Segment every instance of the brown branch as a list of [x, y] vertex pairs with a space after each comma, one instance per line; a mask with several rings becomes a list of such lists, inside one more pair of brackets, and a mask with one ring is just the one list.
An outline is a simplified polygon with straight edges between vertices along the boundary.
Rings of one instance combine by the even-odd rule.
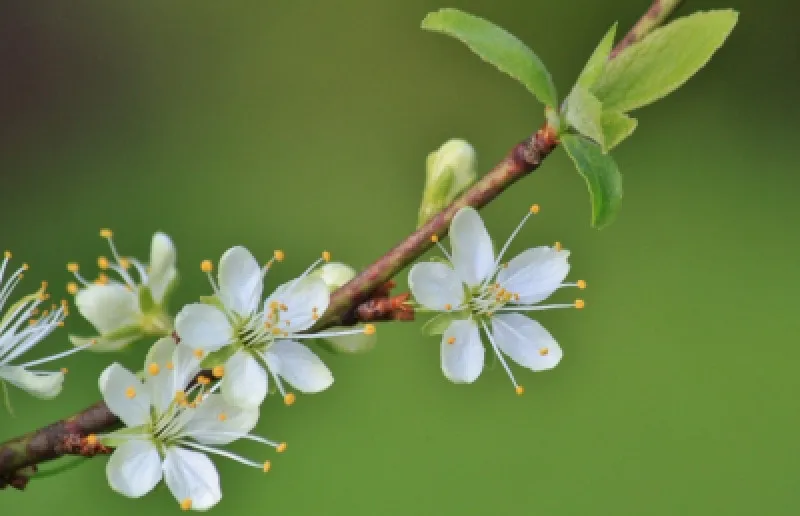
[[[483, 207], [514, 183], [536, 169], [558, 144], [554, 129], [546, 125], [510, 150], [506, 157], [458, 199], [349, 282], [333, 293], [330, 305], [314, 329], [318, 330], [337, 325], [353, 324], [360, 321], [399, 320], [413, 315], [405, 303], [407, 294], [389, 298], [387, 281], [431, 247], [431, 236], [444, 237], [455, 213], [464, 206]], [[76, 440], [93, 433], [100, 433], [114, 428], [120, 423], [103, 402], [99, 402], [67, 419], [0, 444], [0, 488], [7, 484], [23, 489], [29, 477], [26, 468], [57, 458], [74, 449], [67, 446], [69, 440], [74, 446]], [[665, 21], [682, 0], [655, 0], [649, 10], [613, 51], [611, 58]]]

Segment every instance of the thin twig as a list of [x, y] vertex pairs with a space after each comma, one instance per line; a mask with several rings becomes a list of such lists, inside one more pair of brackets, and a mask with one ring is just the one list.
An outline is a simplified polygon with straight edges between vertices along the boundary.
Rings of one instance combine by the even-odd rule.
[[[372, 320], [403, 319], [404, 296], [391, 298], [380, 290], [393, 276], [431, 247], [431, 236], [444, 237], [455, 213], [464, 206], [482, 208], [511, 185], [537, 168], [546, 157], [558, 144], [555, 131], [546, 124], [531, 136], [517, 145], [490, 171], [458, 199], [366, 269], [354, 279], [333, 293], [329, 307], [314, 329], [320, 329], [343, 324], [352, 324], [377, 307], [384, 311]], [[69, 418], [0, 444], [0, 488], [6, 484], [22, 489], [26, 484], [25, 478], [17, 474], [25, 468], [63, 456], [65, 440], [114, 429], [120, 423], [103, 402], [99, 402]], [[629, 45], [639, 40], [666, 20], [682, 0], [655, 0], [650, 8], [614, 50], [612, 58]]]

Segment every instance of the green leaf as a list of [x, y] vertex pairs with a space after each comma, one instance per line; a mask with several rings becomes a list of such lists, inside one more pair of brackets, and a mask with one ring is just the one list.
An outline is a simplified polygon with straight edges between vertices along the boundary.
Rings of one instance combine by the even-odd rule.
[[599, 146], [579, 135], [563, 134], [560, 138], [564, 147], [580, 174], [586, 182], [589, 191], [592, 208], [592, 226], [599, 229], [610, 224], [620, 207], [622, 196], [621, 173], [610, 155], [604, 154]]
[[679, 19], [653, 32], [637, 43], [633, 44], [609, 62], [593, 90], [607, 110], [627, 112], [658, 100], [678, 88], [707, 63], [713, 54], [723, 43], [736, 23], [739, 14], [731, 9], [696, 13]]
[[617, 23], [614, 23], [595, 49], [576, 81], [576, 85], [581, 86], [588, 89], [592, 87], [601, 75], [605, 67], [612, 48], [617, 27]]
[[623, 113], [611, 111], [607, 111], [602, 114], [602, 122], [605, 144], [602, 150], [605, 154], [615, 147], [625, 139], [630, 136], [637, 126], [637, 120], [628, 116]]
[[567, 123], [581, 134], [594, 140], [602, 146], [604, 146], [605, 142], [603, 122], [603, 106], [597, 98], [584, 87], [580, 85], [576, 85], [571, 92], [566, 101], [566, 111], [565, 116]]
[[450, 325], [454, 320], [466, 318], [462, 312], [443, 312], [430, 319], [422, 326], [421, 330], [424, 335], [430, 336], [441, 335]]
[[443, 33], [459, 39], [481, 58], [520, 82], [541, 102], [547, 106], [555, 106], [557, 102], [556, 90], [549, 72], [534, 52], [512, 34], [486, 20], [455, 9], [448, 8], [427, 14], [421, 25], [423, 29]]

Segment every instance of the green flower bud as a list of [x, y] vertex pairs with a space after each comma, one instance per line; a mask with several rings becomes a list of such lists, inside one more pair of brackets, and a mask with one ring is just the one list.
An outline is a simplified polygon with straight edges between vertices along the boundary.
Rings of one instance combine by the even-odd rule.
[[321, 278], [326, 284], [331, 292], [339, 288], [351, 280], [356, 276], [356, 270], [346, 264], [335, 262], [329, 262], [312, 272], [312, 275]]
[[466, 141], [459, 139], [451, 139], [444, 144], [436, 151], [429, 154], [426, 163], [426, 181], [419, 213], [418, 222], [418, 228], [448, 205], [476, 180], [476, 167], [477, 157], [474, 148]]

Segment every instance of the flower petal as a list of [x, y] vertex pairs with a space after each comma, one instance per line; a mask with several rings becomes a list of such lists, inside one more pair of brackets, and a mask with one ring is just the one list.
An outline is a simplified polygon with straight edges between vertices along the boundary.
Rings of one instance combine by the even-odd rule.
[[279, 312], [281, 322], [289, 321], [289, 325], [284, 328], [290, 332], [296, 332], [303, 331], [311, 327], [316, 321], [314, 314], [321, 316], [329, 306], [330, 292], [324, 281], [318, 277], [309, 277], [298, 278], [286, 284], [280, 286], [264, 303], [265, 311], [269, 310], [270, 303], [275, 301], [286, 306], [287, 310]]
[[219, 475], [213, 463], [205, 454], [176, 447], [169, 447], [166, 452], [166, 456], [163, 465], [164, 476], [168, 488], [179, 503], [190, 500], [192, 510], [208, 510], [219, 502], [222, 496], [219, 481]]
[[272, 374], [278, 374], [299, 391], [306, 393], [314, 393], [322, 391], [331, 386], [334, 380], [330, 371], [320, 358], [303, 344], [290, 340], [277, 340], [266, 350], [265, 357]]
[[455, 320], [442, 335], [441, 348], [441, 368], [446, 378], [455, 383], [472, 383], [477, 379], [482, 371], [484, 364], [485, 349], [481, 341], [479, 329], [473, 320]]
[[476, 210], [470, 207], [464, 207], [456, 214], [451, 223], [450, 232], [450, 239], [452, 251], [452, 261], [455, 269], [463, 281], [469, 285], [474, 286], [480, 283], [493, 272], [494, 264], [494, 254], [492, 242], [484, 224], [480, 216]]
[[218, 276], [221, 299], [224, 305], [229, 309], [241, 315], [248, 315], [255, 311], [261, 299], [263, 287], [262, 269], [249, 250], [239, 245], [226, 251], [220, 260]]
[[226, 445], [249, 433], [255, 427], [259, 417], [259, 407], [245, 408], [236, 407], [227, 402], [221, 394], [212, 394], [205, 397], [194, 412], [192, 419], [184, 426], [183, 433], [203, 444], [216, 445]]
[[192, 303], [184, 307], [177, 315], [175, 321], [175, 329], [180, 338], [181, 342], [193, 349], [200, 349], [210, 352], [215, 351], [230, 343], [233, 337], [233, 330], [226, 316], [216, 307], [200, 303]]
[[225, 373], [221, 381], [221, 392], [227, 402], [232, 405], [245, 408], [256, 408], [262, 404], [266, 396], [268, 388], [268, 377], [267, 373], [259, 362], [247, 352], [239, 350], [225, 364]]
[[546, 299], [559, 287], [566, 277], [570, 267], [567, 261], [570, 253], [566, 250], [557, 250], [551, 247], [541, 246], [524, 251], [509, 262], [507, 267], [502, 268], [497, 276], [497, 282], [508, 291], [519, 294], [518, 303], [537, 303]]
[[190, 381], [200, 370], [200, 360], [194, 355], [193, 350], [182, 344], [177, 345], [171, 337], [163, 337], [157, 341], [149, 351], [144, 365], [145, 383], [150, 393], [153, 405], [160, 415], [165, 412], [175, 398], [175, 394], [179, 391], [185, 391]]
[[45, 372], [29, 371], [20, 366], [0, 365], [0, 380], [4, 380], [36, 397], [43, 399], [51, 399], [56, 397], [61, 391], [64, 379], [64, 373], [60, 372]]
[[107, 479], [112, 489], [118, 493], [131, 498], [137, 498], [143, 496], [152, 490], [162, 478], [162, 466], [159, 454], [155, 446], [151, 441], [139, 440], [128, 440], [116, 448], [109, 460], [106, 467]]
[[141, 315], [137, 295], [124, 286], [116, 284], [110, 285], [91, 285], [78, 291], [75, 297], [76, 306], [81, 315], [85, 318], [102, 334], [109, 333], [122, 327], [138, 324]]
[[148, 285], [151, 291], [154, 300], [158, 305], [163, 301], [163, 297], [171, 283], [175, 280], [177, 273], [175, 265], [176, 261], [176, 249], [170, 237], [163, 233], [158, 232], [154, 234], [152, 241], [149, 266]]
[[463, 304], [465, 295], [464, 286], [457, 273], [446, 264], [434, 262], [421, 262], [414, 265], [409, 272], [409, 286], [415, 300], [427, 308], [438, 311], [446, 311], [449, 304], [451, 309], [456, 309]]
[[142, 425], [149, 421], [151, 401], [149, 392], [138, 378], [132, 373], [117, 363], [113, 363], [104, 370], [99, 380], [99, 386], [104, 399], [111, 412], [121, 419], [125, 426], [130, 427]]
[[553, 368], [558, 364], [563, 355], [563, 351], [549, 332], [539, 323], [521, 314], [509, 313], [494, 316], [491, 321], [492, 325], [492, 334], [499, 349], [510, 357], [517, 364], [535, 371], [541, 371]]

